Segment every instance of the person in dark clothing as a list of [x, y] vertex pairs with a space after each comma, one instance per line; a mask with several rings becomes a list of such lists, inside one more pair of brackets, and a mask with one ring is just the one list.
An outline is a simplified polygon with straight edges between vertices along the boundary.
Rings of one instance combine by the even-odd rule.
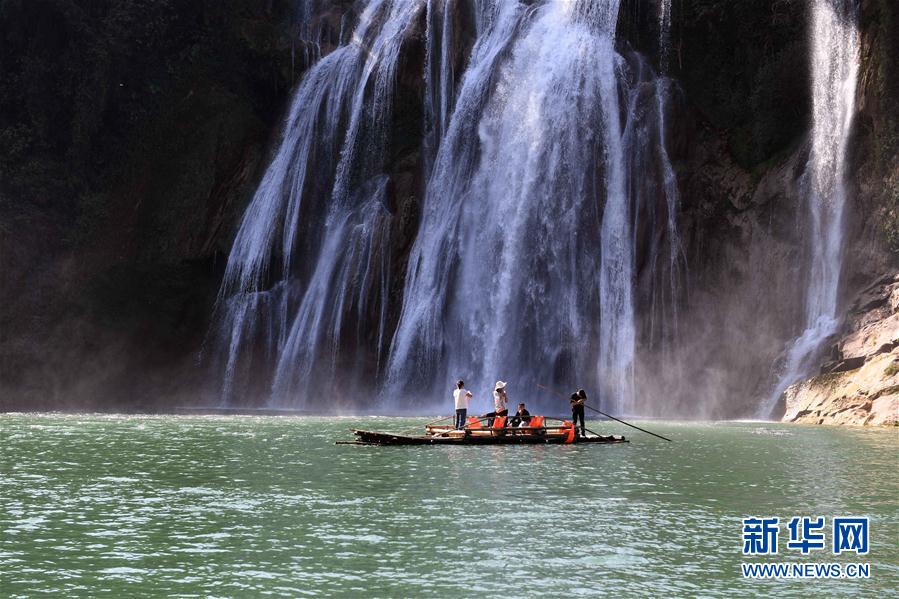
[[577, 431], [578, 420], [580, 420], [580, 434], [582, 437], [586, 437], [585, 419], [585, 405], [587, 397], [585, 391], [582, 389], [577, 392], [571, 394], [570, 399], [572, 414], [572, 420]]
[[525, 403], [519, 403], [517, 413], [510, 419], [510, 427], [529, 426], [531, 418], [529, 411], [525, 407]]

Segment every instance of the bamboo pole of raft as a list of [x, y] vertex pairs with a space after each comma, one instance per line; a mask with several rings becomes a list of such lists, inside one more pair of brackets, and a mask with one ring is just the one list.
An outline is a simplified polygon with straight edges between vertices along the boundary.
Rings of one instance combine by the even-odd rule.
[[[443, 435], [454, 430], [479, 430], [477, 429], [471, 429], [467, 422], [462, 429], [449, 429], [446, 431], [442, 431], [438, 433], [430, 433], [435, 436]], [[430, 427], [434, 426], [436, 422], [439, 422], [447, 419], [455, 417], [453, 415], [448, 417], [442, 418], [426, 424], [425, 427], [426, 431]], [[474, 417], [480, 422], [487, 420], [487, 417], [479, 416]], [[450, 426], [448, 425], [442, 425], [445, 426]]]
[[431, 426], [438, 422], [441, 422], [445, 420], [448, 420], [455, 417], [455, 413], [454, 415], [443, 417], [428, 423], [424, 426]]
[[[458, 430], [466, 430], [474, 432], [482, 431], [483, 432], [492, 432], [503, 431], [507, 433], [511, 432], [546, 431], [557, 431], [568, 430], [568, 427], [556, 426], [545, 426], [541, 427], [505, 427], [497, 429], [490, 427], [486, 427], [474, 429], [452, 429], [431, 433], [431, 436], [444, 436]], [[585, 429], [589, 432], [597, 436], [603, 436], [591, 430]]]
[[[601, 411], [585, 403], [584, 406], [594, 411], [611, 419], [651, 435], [672, 443], [672, 440], [668, 438], [624, 421], [611, 415]], [[567, 399], [565, 396], [545, 386], [539, 384], [536, 386], [555, 395], [564, 400]]]
[[[438, 432], [428, 431], [432, 437], [444, 437], [453, 432], [458, 430], [467, 431], [474, 431], [483, 430], [487, 431], [494, 430], [490, 427], [486, 427], [486, 426], [473, 429], [468, 425], [470, 424], [465, 424], [462, 429], [447, 429], [447, 430]], [[487, 419], [484, 417], [477, 417], [480, 421]]]
[[[567, 430], [567, 427], [557, 426], [551, 426], [535, 427], [527, 426], [505, 427], [501, 429], [494, 429], [491, 427], [485, 427], [473, 429], [467, 424], [461, 429], [451, 429], [436, 431], [430, 431], [431, 437], [443, 437], [457, 430], [472, 431], [502, 431], [509, 433], [521, 432], [521, 433], [553, 430], [554, 431]], [[547, 416], [543, 416], [547, 420], [553, 420], [565, 423], [565, 419]], [[586, 431], [598, 437], [604, 437], [604, 436], [590, 429], [585, 429]], [[488, 420], [488, 417], [476, 417], [480, 421]], [[431, 427], [434, 423], [429, 423], [425, 427]]]
[[[453, 415], [439, 418], [433, 421], [429, 422], [425, 424], [425, 428], [432, 426], [439, 422], [450, 419], [455, 417], [455, 414]], [[407, 435], [413, 435], [421, 429], [409, 429], [407, 433], [406, 429], [400, 434]]]

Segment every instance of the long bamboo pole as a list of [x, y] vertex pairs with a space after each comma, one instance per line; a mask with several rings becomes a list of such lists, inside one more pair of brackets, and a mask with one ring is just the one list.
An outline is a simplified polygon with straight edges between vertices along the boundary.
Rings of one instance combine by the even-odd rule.
[[[588, 408], [611, 419], [651, 435], [667, 441], [672, 442], [672, 440], [663, 436], [652, 432], [627, 422], [601, 411], [586, 404], [583, 405]], [[539, 384], [536, 386], [555, 395], [564, 400], [567, 399], [564, 395], [548, 387]]]
[[438, 422], [441, 422], [445, 420], [448, 420], [455, 417], [455, 413], [454, 415], [443, 417], [433, 421], [426, 424], [426, 426], [431, 426]]

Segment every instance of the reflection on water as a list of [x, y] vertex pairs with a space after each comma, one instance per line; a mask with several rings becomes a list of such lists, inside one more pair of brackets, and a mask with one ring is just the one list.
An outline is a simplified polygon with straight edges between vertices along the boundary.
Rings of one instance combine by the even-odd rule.
[[[0, 415], [2, 450], [0, 474], [0, 589], [10, 597], [62, 592], [69, 596], [199, 595], [204, 596], [277, 595], [470, 596], [479, 592], [514, 596], [620, 594], [731, 596], [742, 591], [800, 597], [825, 587], [828, 593], [883, 593], [899, 584], [899, 487], [895, 475], [899, 445], [896, 431], [818, 428], [756, 423], [697, 424], [653, 423], [646, 425], [675, 440], [669, 443], [596, 422], [590, 428], [629, 435], [632, 444], [615, 446], [429, 447], [377, 448], [333, 445], [354, 426], [408, 431], [425, 420], [377, 418], [136, 417]], [[872, 577], [869, 581], [745, 582], [740, 578], [740, 518], [745, 515], [868, 515], [872, 517]], [[782, 551], [779, 560], [840, 561], [826, 553], [808, 559]]]

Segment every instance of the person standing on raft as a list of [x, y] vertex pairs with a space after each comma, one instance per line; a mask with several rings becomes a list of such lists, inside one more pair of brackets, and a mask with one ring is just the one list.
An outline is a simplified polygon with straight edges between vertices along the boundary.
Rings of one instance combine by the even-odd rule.
[[492, 427], [494, 417], [508, 416], [508, 407], [507, 409], [508, 399], [505, 388], [508, 383], [501, 381], [497, 381], [495, 387], [493, 394], [494, 402], [494, 411], [484, 415], [490, 419], [487, 426]]
[[455, 409], [455, 429], [463, 429], [466, 423], [468, 405], [471, 397], [472, 393], [464, 388], [464, 380], [457, 380], [456, 388], [453, 393]]
[[582, 388], [576, 392], [571, 394], [570, 399], [572, 414], [572, 419], [575, 429], [577, 430], [578, 419], [580, 420], [581, 436], [586, 438], [585, 417], [585, 405], [587, 398], [586, 393]]

